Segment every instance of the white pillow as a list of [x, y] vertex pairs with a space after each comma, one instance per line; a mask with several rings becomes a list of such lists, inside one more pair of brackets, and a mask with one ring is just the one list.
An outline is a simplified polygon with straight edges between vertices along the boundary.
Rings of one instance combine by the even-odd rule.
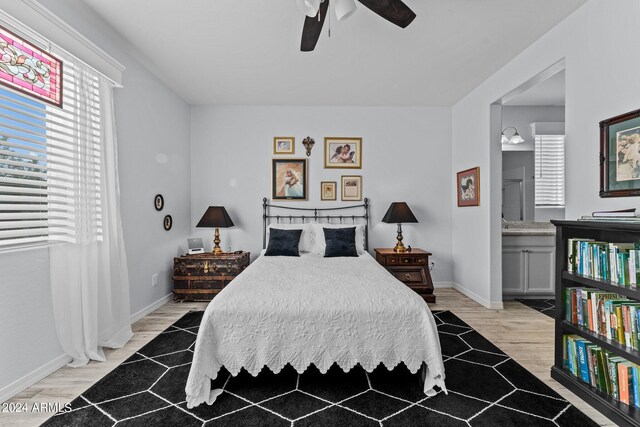
[[314, 223], [310, 224], [314, 230], [314, 243], [310, 252], [319, 255], [324, 255], [326, 246], [323, 228], [351, 228], [355, 227], [355, 237], [356, 249], [359, 256], [365, 253], [365, 247], [364, 224], [334, 224]]
[[277, 229], [286, 230], [295, 230], [302, 229], [302, 231], [299, 243], [299, 252], [311, 252], [313, 248], [315, 239], [314, 238], [314, 230], [309, 223], [301, 224], [286, 224], [272, 223], [267, 227], [266, 241], [269, 242], [269, 230], [273, 228]]

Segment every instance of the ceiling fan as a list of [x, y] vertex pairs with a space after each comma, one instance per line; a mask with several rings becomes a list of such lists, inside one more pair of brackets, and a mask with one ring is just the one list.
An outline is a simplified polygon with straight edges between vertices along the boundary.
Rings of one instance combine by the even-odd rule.
[[[325, 19], [329, 11], [329, 0], [297, 0], [298, 6], [306, 15], [302, 34], [301, 47], [301, 51], [313, 51], [315, 48], [323, 27]], [[357, 0], [362, 4], [383, 18], [396, 25], [402, 28], [406, 27], [415, 19], [416, 15], [409, 7], [400, 0]], [[332, 0], [334, 3], [334, 10], [338, 20], [344, 19], [351, 15], [356, 9], [356, 5], [355, 0]]]

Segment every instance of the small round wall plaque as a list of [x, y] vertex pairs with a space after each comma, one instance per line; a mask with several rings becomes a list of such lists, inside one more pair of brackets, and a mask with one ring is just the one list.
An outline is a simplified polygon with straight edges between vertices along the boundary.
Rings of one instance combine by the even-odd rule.
[[157, 194], [154, 199], [155, 210], [160, 211], [164, 208], [164, 199], [162, 195], [161, 194]]
[[171, 215], [166, 215], [164, 218], [164, 223], [163, 221], [164, 229], [167, 231], [171, 230], [173, 221]]

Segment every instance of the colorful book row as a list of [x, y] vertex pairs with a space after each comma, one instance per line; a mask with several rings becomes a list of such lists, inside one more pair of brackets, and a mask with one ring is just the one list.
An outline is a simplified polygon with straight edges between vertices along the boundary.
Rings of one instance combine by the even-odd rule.
[[623, 297], [615, 293], [608, 292], [593, 288], [586, 288], [570, 287], [564, 289], [564, 306], [565, 320], [573, 324], [587, 328], [591, 331], [635, 350], [640, 349], [640, 302]]
[[568, 272], [577, 274], [598, 280], [610, 282], [627, 287], [636, 288], [640, 280], [640, 242], [632, 243], [611, 243], [582, 239], [568, 239]]
[[564, 368], [584, 382], [611, 396], [615, 399], [630, 406], [640, 407], [639, 385], [640, 379], [637, 365], [598, 346], [576, 335], [563, 335], [563, 342]]

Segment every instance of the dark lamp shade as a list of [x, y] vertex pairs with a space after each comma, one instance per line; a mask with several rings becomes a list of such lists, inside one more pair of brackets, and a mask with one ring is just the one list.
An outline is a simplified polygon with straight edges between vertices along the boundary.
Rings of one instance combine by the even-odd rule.
[[388, 223], [418, 223], [418, 221], [408, 206], [405, 202], [393, 202], [388, 209], [382, 220], [383, 222]]
[[233, 222], [228, 214], [226, 210], [223, 206], [209, 206], [207, 210], [202, 217], [196, 226], [197, 227], [220, 227], [225, 228], [234, 226]]

